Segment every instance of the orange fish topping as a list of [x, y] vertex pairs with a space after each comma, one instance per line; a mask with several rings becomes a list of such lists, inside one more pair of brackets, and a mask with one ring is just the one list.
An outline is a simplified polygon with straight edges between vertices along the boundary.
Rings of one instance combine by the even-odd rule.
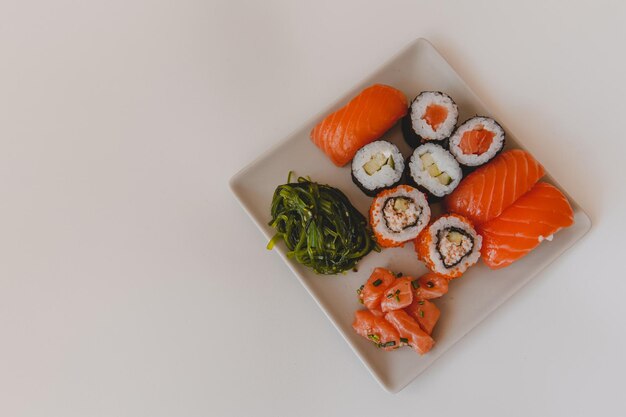
[[471, 154], [480, 155], [488, 150], [492, 143], [495, 133], [489, 130], [485, 130], [483, 126], [479, 126], [475, 129], [464, 132], [459, 144], [459, 148], [463, 151], [464, 154]]
[[448, 111], [446, 107], [436, 104], [432, 104], [427, 107], [422, 119], [426, 121], [426, 123], [430, 125], [435, 132], [439, 127], [446, 119], [448, 115]]

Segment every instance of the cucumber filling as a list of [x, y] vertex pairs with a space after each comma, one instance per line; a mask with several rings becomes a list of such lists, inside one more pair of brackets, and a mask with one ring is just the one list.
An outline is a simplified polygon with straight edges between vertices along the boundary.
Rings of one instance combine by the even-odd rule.
[[441, 171], [435, 162], [433, 157], [431, 153], [427, 152], [419, 156], [422, 162], [422, 169], [428, 172], [430, 176], [437, 179], [441, 184], [445, 186], [449, 185], [452, 181], [451, 177], [446, 171]]
[[416, 225], [421, 214], [421, 210], [412, 199], [402, 196], [397, 197], [391, 197], [386, 200], [383, 209], [383, 217], [389, 230], [395, 233], [399, 233], [408, 228]]
[[462, 259], [471, 253], [474, 245], [474, 240], [472, 236], [468, 234], [463, 230], [455, 227], [441, 229], [438, 234], [437, 250], [445, 267], [450, 268], [460, 263]]
[[393, 169], [395, 169], [395, 164], [392, 155], [386, 155], [383, 153], [375, 153], [368, 162], [366, 162], [363, 166], [364, 171], [370, 176], [379, 171], [383, 166], [388, 165]]

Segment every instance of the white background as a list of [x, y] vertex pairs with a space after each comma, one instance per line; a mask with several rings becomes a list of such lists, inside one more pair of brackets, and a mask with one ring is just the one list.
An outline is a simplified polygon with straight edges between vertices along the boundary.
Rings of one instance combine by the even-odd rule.
[[[625, 416], [624, 389], [626, 382], [626, 279], [623, 266], [625, 222], [624, 163], [626, 7], [623, 2], [524, 1], [420, 2], [385, 1], [376, 6], [357, 1], [249, 2], [113, 0], [107, 1], [25, 1], [0, 3], [0, 416], [328, 416], [369, 415]], [[428, 38], [484, 101], [588, 212], [594, 224], [590, 234], [506, 303], [403, 391], [396, 395], [384, 393], [276, 254], [265, 250], [265, 240], [231, 195], [226, 182], [233, 174], [354, 85], [409, 42], [419, 36]]]

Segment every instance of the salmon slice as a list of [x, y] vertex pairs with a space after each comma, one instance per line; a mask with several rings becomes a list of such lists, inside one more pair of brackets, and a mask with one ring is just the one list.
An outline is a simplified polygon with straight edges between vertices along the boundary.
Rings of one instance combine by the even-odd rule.
[[324, 118], [311, 132], [311, 139], [320, 149], [326, 153], [335, 165], [342, 166], [349, 162], [360, 148], [379, 138], [407, 113], [408, 105], [405, 95], [400, 91], [387, 85], [375, 84], [365, 89], [345, 106]]
[[352, 325], [353, 329], [360, 335], [366, 338], [385, 350], [392, 350], [400, 347], [400, 336], [396, 328], [382, 317], [376, 315], [370, 311], [366, 310], [359, 310], [355, 312], [355, 319]]
[[396, 282], [385, 290], [381, 303], [381, 310], [384, 312], [401, 309], [411, 304], [413, 300], [413, 295], [412, 284], [413, 278], [409, 277], [404, 277], [396, 280]]
[[385, 319], [397, 329], [403, 343], [408, 343], [415, 351], [421, 355], [427, 353], [434, 346], [434, 340], [423, 330], [421, 328], [415, 319], [410, 316], [405, 310], [395, 310], [385, 314]]
[[415, 290], [415, 298], [422, 300], [427, 300], [441, 297], [447, 293], [449, 281], [446, 277], [433, 272], [430, 272], [423, 275], [418, 279], [413, 281], [412, 285]]
[[448, 115], [448, 111], [446, 107], [440, 105], [434, 104], [430, 104], [426, 109], [422, 119], [426, 121], [426, 123], [430, 125], [433, 131], [437, 131], [439, 127], [446, 119]]
[[370, 310], [379, 309], [384, 291], [395, 282], [396, 276], [389, 270], [382, 268], [375, 268], [371, 275], [360, 291], [359, 295], [364, 305]]
[[480, 155], [487, 151], [490, 147], [495, 136], [495, 133], [489, 130], [482, 128], [471, 130], [464, 132], [459, 143], [459, 147], [463, 153], [467, 155], [471, 154]]
[[537, 183], [530, 191], [522, 196], [496, 218], [480, 226], [478, 231], [483, 235], [482, 259], [492, 270], [505, 267], [526, 255], [545, 239], [551, 239], [552, 235], [562, 228], [567, 227], [573, 224], [573, 211], [566, 197], [555, 187], [546, 183]]
[[445, 200], [445, 204], [449, 211], [460, 214], [468, 218], [478, 225], [484, 223], [497, 217], [509, 206], [529, 190], [545, 173], [544, 169], [528, 152], [518, 149], [502, 153], [487, 164], [479, 168], [464, 179], [455, 190]]
[[427, 300], [422, 300], [415, 298], [409, 306], [405, 308], [406, 312], [417, 321], [422, 330], [430, 336], [440, 316], [440, 311], [435, 304]]

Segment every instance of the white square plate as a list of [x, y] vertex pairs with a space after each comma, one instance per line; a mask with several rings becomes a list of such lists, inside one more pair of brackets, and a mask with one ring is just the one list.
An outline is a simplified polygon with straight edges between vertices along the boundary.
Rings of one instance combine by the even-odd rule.
[[[397, 392], [403, 388], [495, 309], [585, 234], [591, 227], [590, 219], [568, 195], [575, 213], [575, 225], [556, 234], [553, 242], [544, 242], [529, 255], [507, 268], [492, 272], [482, 262], [473, 267], [461, 278], [451, 282], [449, 294], [435, 301], [442, 313], [433, 335], [437, 345], [427, 354], [421, 357], [408, 348], [386, 353], [355, 333], [351, 327], [355, 310], [362, 308], [357, 299], [355, 290], [365, 282], [374, 267], [381, 266], [413, 276], [419, 276], [427, 270], [417, 259], [411, 242], [403, 248], [384, 249], [381, 253], [372, 252], [359, 263], [358, 271], [336, 276], [318, 276], [311, 270], [287, 259], [284, 245], [281, 241], [274, 249], [284, 260], [379, 383], [389, 392]], [[286, 182], [288, 172], [293, 169], [297, 175], [308, 176], [314, 181], [340, 188], [363, 214], [367, 213], [371, 199], [363, 194], [351, 180], [350, 164], [339, 169], [309, 140], [309, 131], [326, 115], [344, 105], [364, 88], [375, 83], [388, 84], [404, 92], [410, 100], [423, 90], [445, 91], [457, 102], [460, 111], [459, 123], [476, 114], [491, 116], [498, 120], [497, 116], [488, 110], [454, 70], [426, 39], [418, 39], [348, 93], [308, 122], [285, 140], [239, 172], [231, 179], [230, 186], [243, 207], [268, 239], [275, 233], [268, 225], [273, 192], [277, 186]], [[410, 148], [405, 144], [398, 124], [382, 137], [399, 146], [405, 157], [410, 155]], [[512, 132], [504, 126], [507, 136], [507, 148], [522, 148]], [[543, 180], [554, 183], [554, 179], [547, 175]]]

